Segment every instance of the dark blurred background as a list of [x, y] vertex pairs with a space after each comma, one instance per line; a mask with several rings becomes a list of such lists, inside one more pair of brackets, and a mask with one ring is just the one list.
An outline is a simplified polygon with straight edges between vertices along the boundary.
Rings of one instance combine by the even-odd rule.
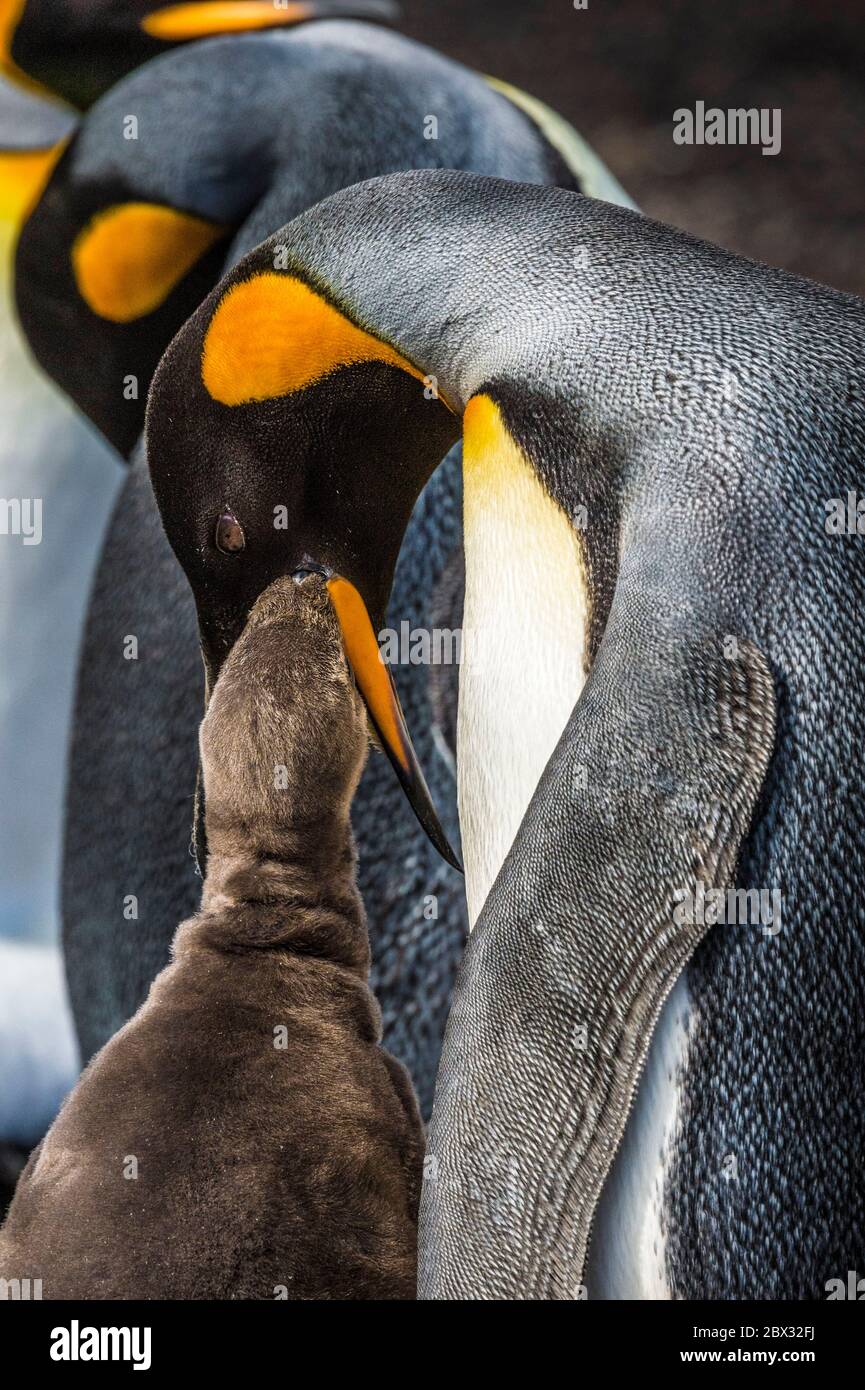
[[[515, 84], [552, 105], [587, 138], [645, 213], [742, 253], [856, 293], [865, 294], [865, 267], [861, 247], [865, 192], [865, 0], [820, 5], [816, 0], [661, 0], [588, 0], [588, 9], [575, 11], [572, 0], [402, 0], [404, 32], [486, 72]], [[700, 101], [723, 108], [778, 107], [782, 113], [782, 144], [778, 156], [763, 156], [759, 147], [677, 146], [672, 142], [673, 111]]]

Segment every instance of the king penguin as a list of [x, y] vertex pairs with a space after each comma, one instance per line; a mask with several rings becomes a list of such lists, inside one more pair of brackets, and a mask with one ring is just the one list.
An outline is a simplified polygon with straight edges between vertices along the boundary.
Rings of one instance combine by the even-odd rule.
[[80, 110], [86, 110], [95, 100], [134, 69], [176, 46], [220, 34], [257, 32], [270, 29], [293, 27], [306, 21], [328, 17], [355, 17], [388, 22], [399, 12], [392, 0], [186, 0], [182, 3], [163, 3], [159, 0], [0, 0], [0, 73], [16, 87], [44, 97], [59, 98]]
[[[73, 136], [81, 110], [130, 70], [162, 52], [211, 34], [294, 26], [318, 16], [355, 15], [387, 20], [394, 12], [387, 0], [311, 0], [305, 4], [246, 1], [161, 6], [136, 0], [0, 0], [0, 354], [3, 408], [0, 429], [0, 563], [0, 767], [7, 794], [0, 815], [0, 1014], [5, 1019], [0, 1101], [0, 1138], [30, 1144], [42, 1134], [51, 1103], [74, 1081], [76, 1049], [57, 947], [64, 767], [70, 725], [77, 649], [96, 557], [125, 469], [97, 431], [33, 367], [10, 304], [11, 266], [19, 230]], [[56, 263], [50, 243], [41, 245], [42, 275], [49, 282]], [[75, 354], [66, 333], [60, 332], [66, 356]], [[23, 979], [31, 989], [29, 1009], [21, 993]]]
[[[37, 359], [122, 451], [131, 450], [140, 431], [149, 377], [170, 338], [230, 264], [291, 217], [336, 189], [384, 171], [421, 165], [454, 165], [625, 198], [617, 184], [564, 122], [527, 96], [496, 86], [419, 45], [364, 24], [330, 21], [287, 32], [214, 39], [169, 53], [127, 79], [91, 109], [22, 234], [17, 261], [17, 301], [22, 322]], [[83, 653], [72, 753], [65, 859], [64, 936], [70, 990], [83, 1057], [90, 1057], [135, 1011], [166, 959], [175, 920], [192, 909], [198, 889], [189, 848], [196, 771], [194, 734], [203, 699], [195, 610], [184, 578], [165, 541], [142, 457], [138, 453], [111, 522], [94, 588]], [[377, 903], [373, 981], [383, 1007], [386, 1044], [409, 1066], [427, 1114], [452, 983], [465, 932], [463, 886], [408, 817], [397, 816], [389, 769], [377, 758], [370, 760], [353, 812], [364, 894]], [[461, 570], [459, 462], [452, 458], [417, 503], [395, 579], [391, 622], [424, 628], [441, 605], [449, 629]], [[409, 721], [419, 732], [418, 753], [451, 841], [457, 833], [452, 750], [449, 746], [456, 669], [408, 665], [396, 675]], [[123, 140], [123, 120], [136, 113], [140, 141]], [[436, 426], [443, 457], [452, 440]]]
[[173, 47], [217, 35], [250, 33], [295, 27], [308, 21], [332, 17], [361, 17], [368, 21], [391, 21], [398, 12], [391, 0], [190, 0], [177, 4], [151, 4], [149, 0], [0, 0], [0, 198], [26, 207], [39, 192], [75, 128], [80, 110], [85, 110], [127, 74]]
[[[374, 180], [332, 196], [244, 258], [202, 304], [163, 356], [149, 396], [146, 439], [151, 474], [168, 536], [196, 594], [203, 647], [212, 680], [258, 591], [306, 559], [338, 577], [344, 633], [364, 690], [364, 610], [380, 622], [405, 519], [446, 444], [463, 435], [466, 580], [458, 733], [459, 806], [472, 933], [460, 967], [432, 1111], [421, 1214], [420, 1295], [427, 1298], [814, 1298], [858, 1259], [865, 1234], [862, 1107], [850, 1103], [861, 1072], [863, 799], [854, 767], [865, 704], [856, 623], [865, 593], [861, 462], [865, 433], [865, 314], [860, 300], [733, 255], [627, 210], [556, 189], [449, 171], [416, 171]], [[246, 543], [228, 555], [219, 547], [220, 516], [228, 505]], [[268, 523], [277, 501], [291, 518], [283, 532]], [[385, 695], [364, 691], [386, 726]]]

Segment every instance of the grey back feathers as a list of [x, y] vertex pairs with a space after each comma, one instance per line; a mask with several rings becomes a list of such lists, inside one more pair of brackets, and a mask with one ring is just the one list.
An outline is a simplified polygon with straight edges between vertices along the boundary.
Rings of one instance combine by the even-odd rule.
[[[134, 180], [137, 194], [223, 222], [249, 223], [237, 246], [247, 251], [278, 225], [269, 220], [261, 199], [269, 192], [299, 212], [335, 189], [390, 170], [419, 167], [457, 167], [544, 182], [557, 158], [562, 172], [566, 164], [528, 118], [475, 73], [407, 38], [351, 21], [332, 21], [295, 30], [211, 39], [167, 54], [131, 75], [99, 101], [82, 124], [72, 156], [72, 175], [81, 184]], [[137, 116], [138, 140], [124, 139], [123, 117], [128, 110]]]

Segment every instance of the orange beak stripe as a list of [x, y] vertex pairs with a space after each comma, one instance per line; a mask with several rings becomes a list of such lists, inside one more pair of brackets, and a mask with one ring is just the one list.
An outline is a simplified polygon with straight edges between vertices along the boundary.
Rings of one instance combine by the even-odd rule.
[[364, 602], [355, 586], [339, 575], [328, 579], [327, 587], [341, 627], [346, 654], [374, 725], [387, 750], [405, 771], [409, 771], [410, 759], [406, 744], [404, 719], [390, 669], [382, 660], [375, 634]]
[[433, 844], [445, 860], [461, 872], [461, 866], [442, 827], [410, 738], [396, 688], [390, 669], [382, 660], [375, 634], [365, 603], [355, 586], [345, 578], [334, 574], [326, 583], [342, 634], [346, 654], [373, 725], [405, 791], [417, 817]]

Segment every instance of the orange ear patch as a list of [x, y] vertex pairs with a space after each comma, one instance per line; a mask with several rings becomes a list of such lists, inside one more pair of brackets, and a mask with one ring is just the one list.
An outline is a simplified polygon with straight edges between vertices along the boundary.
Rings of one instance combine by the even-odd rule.
[[141, 26], [150, 36], [169, 42], [181, 42], [211, 35], [261, 29], [295, 23], [311, 17], [314, 11], [314, 5], [303, 3], [274, 4], [274, 0], [201, 0], [201, 3], [182, 3], [166, 6], [147, 14], [141, 21]]
[[96, 215], [73, 243], [71, 258], [78, 291], [94, 313], [114, 323], [129, 323], [157, 309], [198, 260], [226, 231], [225, 227], [163, 205], [131, 202], [110, 207]]
[[367, 361], [376, 361], [395, 366], [424, 381], [423, 373], [391, 347], [356, 325], [303, 282], [287, 274], [264, 272], [231, 288], [220, 302], [207, 328], [202, 355], [202, 380], [212, 399], [231, 406], [278, 397], [300, 390], [343, 367]]

